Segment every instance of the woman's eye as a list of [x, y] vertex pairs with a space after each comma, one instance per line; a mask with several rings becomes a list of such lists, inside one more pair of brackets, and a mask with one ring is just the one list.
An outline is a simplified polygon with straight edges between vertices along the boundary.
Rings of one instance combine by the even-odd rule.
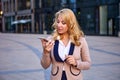
[[56, 22], [59, 23], [59, 21]]
[[67, 23], [63, 22], [61, 23], [64, 25]]

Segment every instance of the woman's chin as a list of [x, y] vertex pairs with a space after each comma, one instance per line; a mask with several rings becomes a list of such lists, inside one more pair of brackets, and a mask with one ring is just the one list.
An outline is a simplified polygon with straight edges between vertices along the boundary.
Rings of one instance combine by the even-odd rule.
[[61, 35], [64, 33], [62, 32], [57, 32]]

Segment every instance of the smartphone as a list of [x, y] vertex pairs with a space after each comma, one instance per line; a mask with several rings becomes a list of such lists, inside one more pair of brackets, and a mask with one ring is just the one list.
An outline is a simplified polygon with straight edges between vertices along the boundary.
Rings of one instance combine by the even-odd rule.
[[41, 39], [45, 41], [46, 42], [47, 42], [49, 41], [45, 38], [42, 37], [37, 39]]

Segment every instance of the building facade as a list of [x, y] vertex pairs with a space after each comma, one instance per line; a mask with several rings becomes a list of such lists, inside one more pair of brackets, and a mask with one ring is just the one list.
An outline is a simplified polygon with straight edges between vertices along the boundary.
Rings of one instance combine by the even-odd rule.
[[120, 7], [119, 8], [120, 1], [118, 0], [79, 0], [77, 3], [77, 9], [79, 14], [80, 12], [79, 18], [78, 16], [78, 20], [79, 20], [83, 30], [86, 34], [97, 35], [103, 35], [118, 36], [120, 31], [120, 22], [119, 24], [120, 18], [120, 11], [119, 13], [120, 9], [119, 11]]
[[[2, 24], [3, 22], [2, 27], [2, 32], [19, 32], [17, 33], [22, 32], [34, 32], [34, 26], [33, 28], [34, 21], [34, 15], [32, 11], [33, 8], [32, 1], [28, 0], [1, 0], [2, 2], [2, 7], [3, 13]], [[30, 21], [28, 21], [29, 19]], [[33, 21], [31, 21], [32, 19]]]
[[81, 27], [85, 34], [90, 35], [100, 35], [115, 36], [119, 36], [120, 30], [120, 1], [118, 0], [1, 0], [2, 10], [3, 11], [2, 18], [2, 25], [1, 32], [6, 32], [25, 33], [40, 33], [42, 34], [47, 32], [49, 34], [54, 29], [50, 26], [52, 26], [54, 15], [54, 13], [60, 9], [65, 8], [69, 8], [73, 10], [76, 15]]

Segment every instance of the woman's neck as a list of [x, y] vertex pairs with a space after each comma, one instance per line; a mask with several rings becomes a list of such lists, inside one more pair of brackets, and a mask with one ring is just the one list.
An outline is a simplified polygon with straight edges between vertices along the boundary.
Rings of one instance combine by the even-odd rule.
[[61, 36], [61, 40], [64, 44], [66, 47], [69, 41], [69, 35], [67, 34], [63, 34], [65, 35], [59, 35]]

